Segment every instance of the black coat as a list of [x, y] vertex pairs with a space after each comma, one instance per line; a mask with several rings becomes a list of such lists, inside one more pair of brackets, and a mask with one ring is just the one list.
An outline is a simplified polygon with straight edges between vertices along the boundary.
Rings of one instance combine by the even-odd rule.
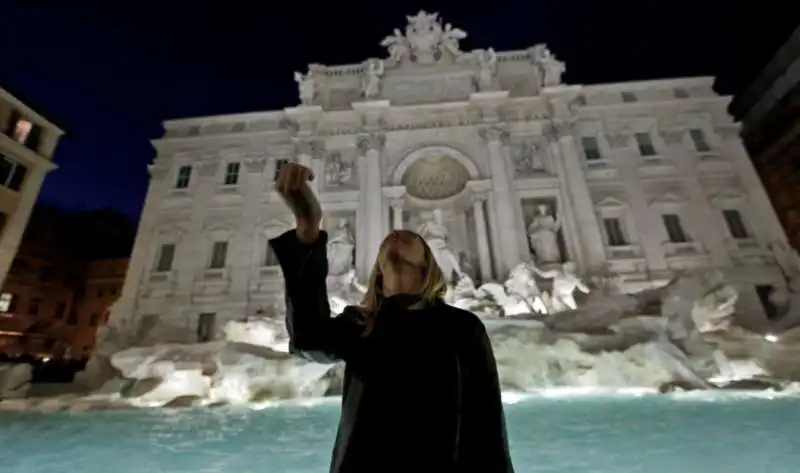
[[324, 231], [313, 245], [302, 245], [293, 230], [269, 241], [282, 269], [286, 283], [287, 325], [291, 339], [291, 351], [317, 362], [345, 361], [345, 372], [341, 417], [332, 457], [331, 473], [375, 473], [397, 471], [416, 473], [513, 473], [508, 444], [496, 363], [485, 327], [475, 315], [439, 301], [417, 310], [406, 309], [420, 299], [411, 295], [399, 295], [385, 299], [369, 331], [359, 308], [349, 307], [339, 316], [331, 318], [326, 288], [328, 266], [326, 249], [327, 235]]

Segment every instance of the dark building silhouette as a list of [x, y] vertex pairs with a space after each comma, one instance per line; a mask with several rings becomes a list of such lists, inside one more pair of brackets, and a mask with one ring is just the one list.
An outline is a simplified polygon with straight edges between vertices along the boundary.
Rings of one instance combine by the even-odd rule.
[[105, 309], [115, 300], [121, 290], [136, 229], [135, 222], [112, 209], [86, 212], [65, 211], [50, 206], [40, 205], [34, 209], [28, 226], [0, 294], [0, 352], [10, 355], [26, 354], [43, 357], [64, 356], [75, 358], [85, 357], [92, 351], [96, 329], [103, 322]]
[[791, 243], [796, 248], [800, 248], [800, 23], [797, 16], [785, 8], [752, 8], [741, 8], [729, 23], [730, 36], [725, 44], [725, 52], [715, 86], [718, 92], [735, 95], [728, 110], [741, 125], [741, 136]]

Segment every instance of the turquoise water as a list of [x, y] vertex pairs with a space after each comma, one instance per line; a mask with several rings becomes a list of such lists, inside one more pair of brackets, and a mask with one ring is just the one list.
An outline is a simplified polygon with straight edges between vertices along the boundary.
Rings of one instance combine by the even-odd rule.
[[[740, 396], [711, 397], [681, 396], [531, 398], [506, 406], [512, 452], [518, 473], [796, 473], [800, 467], [800, 449], [796, 447], [800, 413], [800, 398], [751, 398]], [[309, 405], [292, 404], [258, 410], [231, 409], [118, 411], [81, 414], [0, 414], [0, 472], [5, 473], [323, 473], [327, 471], [338, 412], [336, 401]]]

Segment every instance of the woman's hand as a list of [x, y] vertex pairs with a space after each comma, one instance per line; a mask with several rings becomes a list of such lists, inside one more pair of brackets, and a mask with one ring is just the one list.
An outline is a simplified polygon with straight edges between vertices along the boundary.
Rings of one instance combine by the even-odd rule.
[[298, 238], [302, 243], [309, 244], [315, 242], [318, 237], [322, 214], [320, 204], [308, 184], [314, 177], [313, 172], [306, 167], [295, 163], [286, 163], [281, 166], [275, 185], [276, 190], [282, 197], [294, 215], [296, 222], [296, 233]]

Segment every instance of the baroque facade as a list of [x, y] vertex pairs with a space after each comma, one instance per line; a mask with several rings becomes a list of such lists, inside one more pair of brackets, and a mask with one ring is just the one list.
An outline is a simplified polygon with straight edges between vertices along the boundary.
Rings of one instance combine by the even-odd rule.
[[358, 279], [366, 278], [383, 236], [392, 228], [420, 229], [445, 242], [450, 265], [478, 280], [502, 280], [519, 262], [534, 261], [546, 265], [572, 261], [581, 275], [609, 271], [619, 274], [629, 290], [644, 287], [691, 268], [720, 267], [742, 286], [740, 305], [755, 316], [747, 325], [757, 325], [763, 315], [755, 286], [779, 284], [780, 274], [766, 244], [785, 236], [726, 110], [729, 99], [713, 93], [709, 77], [593, 85], [565, 85], [561, 79], [566, 67], [542, 44], [520, 51], [460, 50], [459, 41], [467, 34], [422, 11], [383, 41], [388, 57], [345, 66], [311, 65], [307, 73], [295, 73], [301, 105], [276, 111], [166, 121], [164, 137], [153, 142], [159, 154], [150, 168], [151, 182], [123, 291], [111, 314], [112, 322], [142, 326], [144, 318], [176, 329], [188, 339], [218, 332], [225, 320], [270, 311], [281, 297], [282, 279], [266, 241], [293, 227], [293, 220], [272, 186], [280, 164], [294, 160], [315, 170], [313, 185], [325, 212], [323, 224], [338, 247], [331, 267], [340, 273], [352, 266]]

